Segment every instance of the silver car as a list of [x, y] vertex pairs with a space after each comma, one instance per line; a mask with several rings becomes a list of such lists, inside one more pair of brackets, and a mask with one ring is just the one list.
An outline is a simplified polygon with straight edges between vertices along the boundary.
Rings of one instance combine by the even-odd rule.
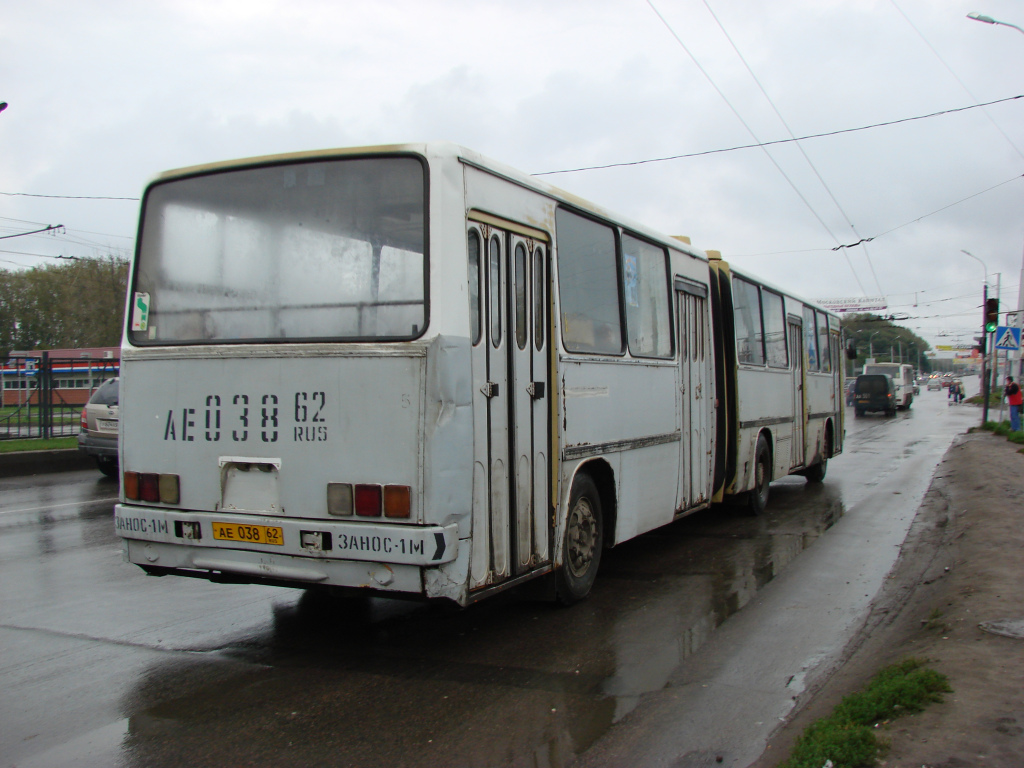
[[95, 457], [99, 470], [109, 477], [118, 477], [118, 440], [119, 378], [114, 378], [103, 383], [93, 394], [83, 409], [81, 417], [80, 432], [78, 436], [78, 450]]

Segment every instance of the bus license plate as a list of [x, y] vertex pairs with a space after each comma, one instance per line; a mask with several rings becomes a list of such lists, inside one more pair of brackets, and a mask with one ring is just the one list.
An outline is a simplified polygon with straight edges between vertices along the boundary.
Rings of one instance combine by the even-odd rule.
[[247, 524], [213, 522], [212, 525], [214, 538], [218, 540], [265, 544], [283, 546], [283, 529], [279, 527]]

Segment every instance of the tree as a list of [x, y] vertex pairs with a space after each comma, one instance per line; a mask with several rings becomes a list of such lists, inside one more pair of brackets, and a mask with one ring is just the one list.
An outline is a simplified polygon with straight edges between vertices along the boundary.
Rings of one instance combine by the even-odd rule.
[[874, 314], [850, 314], [843, 321], [843, 330], [848, 343], [852, 340], [856, 343], [857, 358], [854, 362], [854, 371], [860, 371], [872, 348], [876, 361], [881, 362], [903, 362], [919, 367], [921, 371], [927, 373], [931, 371], [931, 363], [925, 353], [931, 346], [923, 339], [910, 330], [895, 324], [889, 320]]
[[100, 259], [79, 259], [17, 271], [0, 270], [0, 359], [6, 359], [11, 350], [116, 346], [121, 342], [128, 272], [128, 259], [111, 255]]

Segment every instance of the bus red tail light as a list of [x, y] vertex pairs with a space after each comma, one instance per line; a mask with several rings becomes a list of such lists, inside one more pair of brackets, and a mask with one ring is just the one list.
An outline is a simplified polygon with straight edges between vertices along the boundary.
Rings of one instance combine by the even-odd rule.
[[410, 518], [411, 504], [410, 499], [411, 495], [409, 486], [391, 485], [386, 485], [384, 488], [384, 513], [386, 517], [393, 518]]
[[123, 472], [123, 488], [126, 499], [136, 501], [140, 500], [140, 477], [138, 472], [130, 471]]
[[180, 479], [178, 475], [174, 474], [142, 473], [133, 471], [124, 471], [123, 476], [123, 485], [125, 498], [132, 501], [138, 501], [168, 504], [180, 504]]
[[159, 502], [159, 475], [152, 473], [140, 473], [140, 500], [150, 502]]
[[358, 484], [354, 487], [355, 510], [356, 515], [367, 517], [380, 517], [382, 508], [382, 490], [380, 485]]

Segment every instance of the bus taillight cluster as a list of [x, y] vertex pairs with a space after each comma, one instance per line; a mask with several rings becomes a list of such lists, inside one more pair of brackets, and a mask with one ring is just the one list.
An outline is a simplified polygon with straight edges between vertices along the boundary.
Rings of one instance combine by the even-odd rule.
[[180, 503], [180, 480], [177, 474], [142, 473], [133, 471], [124, 471], [123, 476], [123, 486], [126, 499], [153, 503], [176, 504]]
[[368, 484], [329, 483], [327, 490], [328, 511], [331, 515], [346, 516], [402, 518], [409, 518], [411, 513], [411, 490], [409, 486]]

